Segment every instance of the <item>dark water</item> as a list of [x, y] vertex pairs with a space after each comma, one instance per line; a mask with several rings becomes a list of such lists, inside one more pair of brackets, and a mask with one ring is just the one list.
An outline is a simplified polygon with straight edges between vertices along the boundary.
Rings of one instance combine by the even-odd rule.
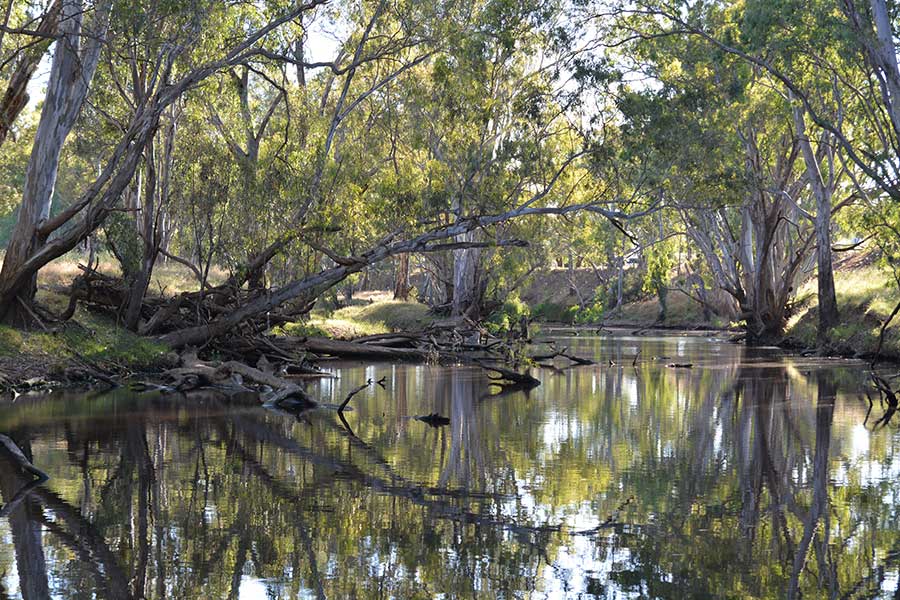
[[[299, 419], [251, 405], [125, 393], [22, 399], [0, 410], [0, 431], [12, 436], [52, 478], [46, 484], [19, 492], [24, 481], [5, 460], [0, 460], [0, 492], [6, 505], [0, 523], [0, 598], [610, 598], [893, 597], [900, 581], [900, 438], [894, 425], [872, 430], [880, 408], [866, 421], [865, 370], [861, 363], [784, 358], [778, 351], [754, 351], [702, 337], [634, 338], [579, 337], [565, 341], [575, 353], [599, 357], [601, 365], [538, 373], [544, 384], [531, 392], [494, 396], [483, 374], [476, 369], [402, 365], [357, 365], [336, 369], [340, 379], [312, 383], [310, 393], [334, 403], [366, 379], [386, 376], [387, 390], [371, 389], [356, 396], [344, 427], [334, 411], [315, 410]], [[436, 412], [451, 418], [450, 426], [435, 428], [406, 417]], [[669, 362], [692, 362], [692, 369], [667, 368]]]

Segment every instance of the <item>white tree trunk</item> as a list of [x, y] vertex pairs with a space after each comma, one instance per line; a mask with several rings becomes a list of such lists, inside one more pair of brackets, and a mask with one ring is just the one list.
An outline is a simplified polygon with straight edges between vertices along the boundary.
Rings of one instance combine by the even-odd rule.
[[896, 134], [900, 137], [900, 72], [894, 42], [894, 35], [892, 29], [886, 0], [871, 0], [871, 6], [877, 40], [877, 44], [873, 49], [873, 58], [882, 71], [887, 89], [886, 105]]
[[[60, 152], [82, 108], [99, 58], [101, 46], [108, 26], [110, 2], [102, 2], [95, 5], [91, 26], [84, 30], [83, 23], [86, 8], [81, 0], [63, 0], [60, 14], [59, 33], [47, 86], [47, 92], [26, 173], [22, 201], [0, 274], [0, 290], [7, 290], [13, 275], [43, 241], [38, 232], [40, 226], [48, 220], [58, 171]], [[33, 280], [17, 295], [21, 302], [31, 303], [36, 289]], [[5, 305], [2, 309], [5, 317], [11, 307]]]

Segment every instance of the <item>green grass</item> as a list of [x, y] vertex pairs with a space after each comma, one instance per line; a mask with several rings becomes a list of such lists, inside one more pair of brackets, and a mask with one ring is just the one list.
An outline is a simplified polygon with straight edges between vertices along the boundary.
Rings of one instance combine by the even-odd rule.
[[[109, 319], [79, 307], [71, 321], [54, 331], [33, 330], [21, 331], [0, 325], [0, 357], [38, 357], [62, 363], [69, 359], [81, 357], [105, 367], [116, 367], [132, 370], [144, 370], [166, 365], [170, 359], [170, 349], [166, 346], [147, 338], [142, 337], [125, 329]], [[40, 291], [39, 301], [59, 312], [67, 300], [61, 296]]]
[[285, 325], [282, 329], [285, 333], [292, 335], [318, 336], [340, 338], [349, 338], [400, 331], [418, 331], [424, 329], [432, 320], [429, 314], [428, 307], [420, 303], [388, 300], [367, 304], [350, 306], [334, 311], [330, 316], [314, 310], [309, 320]]
[[[882, 322], [890, 314], [900, 297], [891, 276], [875, 265], [851, 270], [840, 270], [835, 272], [835, 287], [841, 322], [831, 331], [831, 345], [833, 350], [846, 354], [870, 355], [875, 351]], [[797, 312], [789, 319], [786, 330], [788, 340], [799, 346], [815, 347], [817, 342], [817, 281], [813, 278], [798, 291]], [[886, 331], [882, 352], [885, 356], [900, 357], [900, 317], [896, 317]]]

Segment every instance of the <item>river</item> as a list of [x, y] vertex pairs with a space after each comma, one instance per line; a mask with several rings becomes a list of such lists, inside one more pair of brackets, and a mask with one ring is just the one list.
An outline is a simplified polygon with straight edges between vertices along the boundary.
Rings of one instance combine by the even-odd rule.
[[[124, 391], [22, 397], [0, 409], [0, 432], [10, 435], [51, 479], [30, 488], [10, 463], [0, 459], [0, 598], [218, 599], [319, 598], [673, 598], [894, 597], [900, 581], [900, 436], [895, 425], [873, 426], [884, 411], [876, 404], [867, 421], [866, 365], [861, 362], [792, 357], [776, 349], [750, 349], [708, 336], [574, 336], [561, 330], [552, 335], [572, 353], [597, 359], [598, 365], [535, 372], [543, 384], [529, 392], [498, 393], [481, 370], [473, 367], [343, 363], [330, 368], [338, 377], [310, 382], [309, 394], [335, 404], [369, 378], [386, 380], [354, 396], [343, 424], [334, 410], [316, 409], [297, 416], [246, 403]], [[450, 418], [449, 425], [435, 427], [410, 417], [435, 413]]]

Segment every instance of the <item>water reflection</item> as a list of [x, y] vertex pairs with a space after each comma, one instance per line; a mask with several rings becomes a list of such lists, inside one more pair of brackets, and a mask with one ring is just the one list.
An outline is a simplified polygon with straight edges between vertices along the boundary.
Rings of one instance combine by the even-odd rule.
[[[745, 352], [743, 348], [702, 338], [575, 338], [559, 340], [573, 352], [598, 357], [601, 366], [541, 372], [541, 388], [492, 398], [483, 373], [469, 368], [383, 365], [341, 367], [339, 379], [316, 382], [310, 392], [334, 404], [365, 379], [387, 377], [387, 389], [371, 388], [355, 397], [345, 427], [333, 411], [313, 411], [299, 417], [215, 399], [118, 394], [21, 400], [0, 412], [0, 425], [52, 479], [32, 487], [10, 461], [0, 459], [0, 598], [326, 598], [667, 597], [891, 597], [900, 579], [900, 529], [897, 516], [900, 439], [893, 427], [872, 431], [863, 426], [869, 403], [860, 397], [866, 371], [854, 363], [783, 359], [774, 351]], [[436, 413], [450, 417], [450, 425], [435, 428], [409, 417]], [[692, 363], [693, 369], [668, 368], [670, 363]]]

